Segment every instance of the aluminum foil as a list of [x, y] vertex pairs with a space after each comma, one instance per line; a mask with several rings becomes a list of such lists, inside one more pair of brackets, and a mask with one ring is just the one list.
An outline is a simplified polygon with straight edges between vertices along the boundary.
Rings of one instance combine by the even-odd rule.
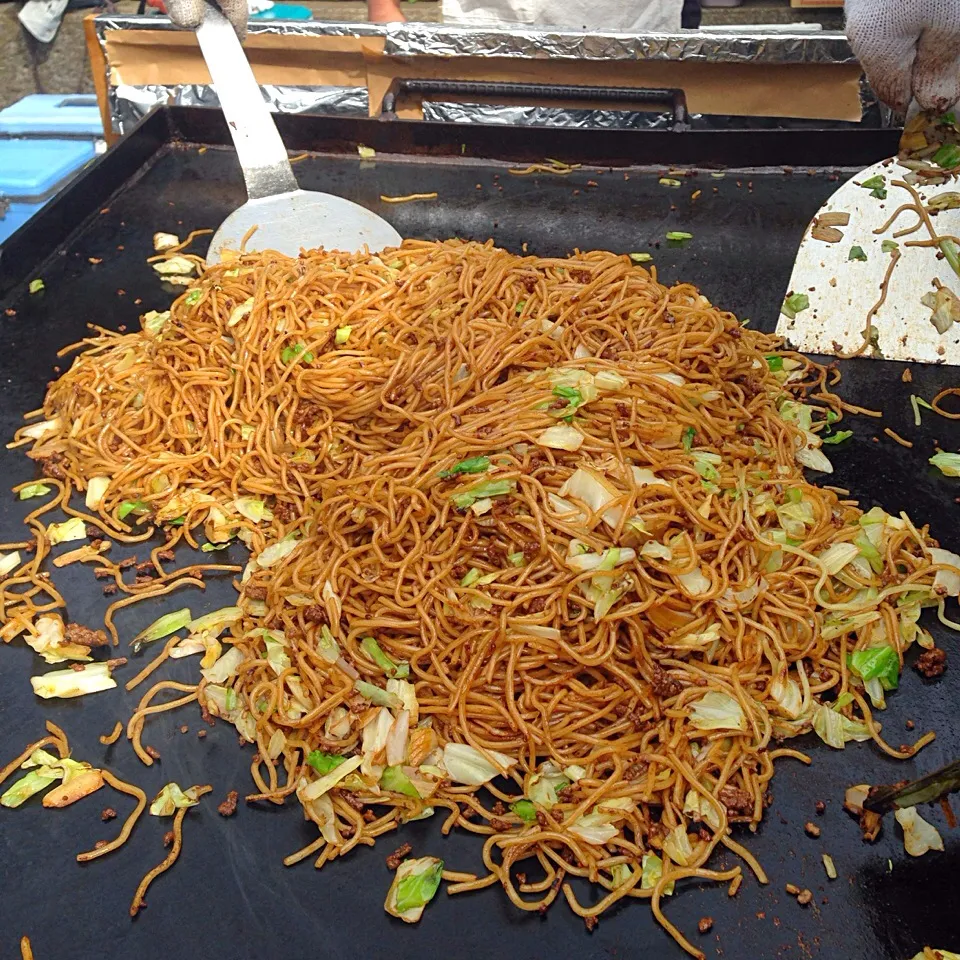
[[[610, 110], [543, 106], [476, 104], [456, 102], [432, 102], [424, 101], [422, 105], [424, 120], [453, 123], [479, 123], [501, 125], [563, 126], [576, 128], [648, 130], [668, 130], [676, 128], [673, 114], [647, 111]], [[878, 122], [870, 123], [866, 119], [860, 123], [772, 117], [725, 116], [689, 114], [684, 129], [701, 130], [839, 129], [847, 127], [863, 128], [879, 126]]]
[[[202, 84], [165, 85], [121, 85], [109, 88], [108, 96], [115, 133], [122, 134], [128, 132], [154, 107], [160, 105], [219, 107], [219, 100], [213, 86]], [[368, 93], [366, 87], [296, 87], [277, 85], [262, 85], [260, 90], [271, 112], [296, 113], [315, 113], [330, 116], [345, 116], [364, 117], [368, 116]]]
[[[250, 34], [384, 37], [386, 55], [446, 57], [484, 56], [535, 59], [639, 60], [687, 60], [736, 63], [841, 64], [856, 62], [843, 33], [703, 33], [689, 30], [676, 34], [634, 35], [539, 31], [528, 29], [478, 29], [421, 23], [387, 24], [309, 21], [250, 21]], [[423, 102], [424, 118], [433, 121], [635, 129], [668, 128], [673, 119], [657, 113], [547, 107]], [[125, 133], [153, 107], [161, 104], [219, 106], [215, 92], [207, 85], [175, 85], [114, 86], [107, 85], [115, 132]], [[369, 110], [366, 88], [264, 86], [260, 89], [272, 111], [366, 117]], [[840, 127], [850, 124], [788, 119], [692, 116], [689, 123], [694, 129]], [[167, 17], [104, 14], [95, 18], [96, 35], [106, 54], [106, 31], [136, 29], [174, 30]], [[893, 119], [864, 82], [860, 91], [865, 125], [888, 126]]]
[[803, 34], [738, 33], [724, 34], [685, 31], [675, 34], [624, 35], [577, 32], [550, 32], [527, 29], [477, 29], [408, 23], [394, 26], [386, 34], [386, 53], [404, 56], [428, 55], [449, 57], [478, 56], [540, 59], [637, 60], [691, 60], [715, 62], [799, 63], [804, 64], [856, 63], [855, 58], [844, 35], [838, 32]]
[[[249, 27], [250, 34], [345, 36], [384, 36], [386, 55], [397, 56], [463, 57], [468, 56], [503, 57], [530, 59], [649, 60], [691, 60], [715, 62], [817, 64], [856, 63], [855, 58], [842, 32], [794, 33], [708, 33], [685, 31], [675, 34], [599, 34], [576, 31], [559, 32], [528, 29], [480, 29], [423, 23], [379, 24], [315, 21], [251, 21]], [[102, 45], [106, 30], [139, 29], [175, 29], [164, 16], [127, 16], [104, 14], [96, 18], [96, 31]]]

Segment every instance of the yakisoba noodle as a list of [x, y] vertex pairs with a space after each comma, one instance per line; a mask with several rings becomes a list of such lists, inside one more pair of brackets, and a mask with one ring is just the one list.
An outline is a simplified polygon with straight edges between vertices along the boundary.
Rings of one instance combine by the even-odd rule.
[[[544, 910], [561, 895], [589, 923], [622, 898], [649, 899], [656, 918], [689, 953], [701, 955], [663, 915], [673, 884], [688, 877], [741, 882], [708, 866], [718, 845], [734, 850], [763, 881], [756, 860], [732, 837], [735, 822], [754, 827], [762, 819], [776, 760], [806, 756], [779, 743], [813, 728], [832, 745], [871, 737], [892, 756], [863, 692], [881, 706], [883, 691], [874, 678], [863, 680], [848, 659], [861, 650], [890, 646], [895, 668], [912, 642], [933, 643], [915, 622], [952, 585], [945, 572], [958, 560], [931, 553], [933, 542], [906, 519], [871, 511], [806, 482], [803, 464], [829, 468], [817, 433], [830, 429], [844, 404], [828, 390], [826, 371], [743, 326], [687, 285], [666, 288], [626, 257], [591, 252], [564, 260], [513, 256], [488, 244], [411, 242], [380, 256], [247, 254], [212, 268], [146, 331], [125, 336], [98, 329], [70, 370], [49, 389], [32, 455], [79, 489], [92, 477], [110, 477], [95, 515], [119, 541], [153, 520], [168, 525], [170, 543], [241, 536], [255, 555], [241, 577], [240, 616], [193, 643], [208, 665], [191, 699], [234, 724], [255, 745], [253, 798], [277, 803], [296, 797], [322, 835], [285, 863], [315, 856], [317, 867], [433, 811], [451, 829], [475, 832], [482, 843], [486, 874], [448, 874], [451, 893], [500, 884], [521, 910]], [[586, 877], [606, 892], [593, 907], [577, 902], [569, 876]], [[146, 693], [127, 730], [139, 746], [147, 716], [163, 708]], [[40, 555], [15, 575], [37, 590]]]

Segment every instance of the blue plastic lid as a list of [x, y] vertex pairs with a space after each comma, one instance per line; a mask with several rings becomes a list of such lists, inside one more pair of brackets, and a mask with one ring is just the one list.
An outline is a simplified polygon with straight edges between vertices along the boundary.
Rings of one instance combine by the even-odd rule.
[[68, 177], [96, 155], [93, 141], [79, 140], [36, 139], [0, 140], [0, 196], [36, 199], [45, 198]]
[[26, 96], [14, 104], [0, 111], [0, 134], [11, 136], [34, 135], [59, 135], [103, 137], [102, 122], [95, 95], [34, 94]]
[[311, 9], [302, 5], [282, 3], [275, 3], [273, 7], [250, 15], [250, 20], [310, 20], [313, 16]]

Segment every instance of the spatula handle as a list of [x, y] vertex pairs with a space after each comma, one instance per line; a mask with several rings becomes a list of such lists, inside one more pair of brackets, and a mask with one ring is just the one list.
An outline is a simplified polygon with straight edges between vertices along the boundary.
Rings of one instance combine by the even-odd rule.
[[208, 5], [202, 25], [197, 29], [197, 37], [241, 164], [249, 199], [256, 199], [296, 191], [298, 187], [283, 144], [242, 47], [231, 25], [220, 12]]

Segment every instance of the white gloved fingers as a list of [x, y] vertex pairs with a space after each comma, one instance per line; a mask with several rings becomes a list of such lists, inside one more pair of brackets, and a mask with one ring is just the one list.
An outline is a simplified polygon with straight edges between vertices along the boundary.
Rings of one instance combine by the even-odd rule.
[[960, 99], [960, 22], [955, 29], [926, 29], [919, 42], [917, 55], [913, 70], [913, 93], [921, 108], [942, 114], [950, 110]]
[[[164, 0], [171, 20], [177, 27], [194, 30], [201, 25], [209, 5], [205, 0]], [[224, 15], [232, 25], [241, 41], [246, 37], [248, 10], [247, 0], [221, 0], [220, 8]]]
[[897, 5], [881, 0], [846, 0], [846, 30], [851, 46], [866, 74], [872, 88], [879, 98], [901, 113], [905, 113], [912, 99], [913, 71], [917, 44], [920, 34], [914, 23], [903, 18]]
[[876, 48], [870, 43], [860, 46], [850, 37], [851, 45], [863, 69], [871, 88], [882, 101], [901, 114], [905, 114], [912, 98], [913, 70], [917, 52], [915, 39], [890, 40], [883, 48]]
[[202, 22], [206, 7], [204, 0], [166, 0], [165, 4], [171, 21], [177, 26], [184, 29], [196, 29]]
[[248, 8], [248, 4], [247, 0], [220, 0], [220, 8], [224, 15], [233, 26], [241, 42], [245, 40], [247, 32]]

